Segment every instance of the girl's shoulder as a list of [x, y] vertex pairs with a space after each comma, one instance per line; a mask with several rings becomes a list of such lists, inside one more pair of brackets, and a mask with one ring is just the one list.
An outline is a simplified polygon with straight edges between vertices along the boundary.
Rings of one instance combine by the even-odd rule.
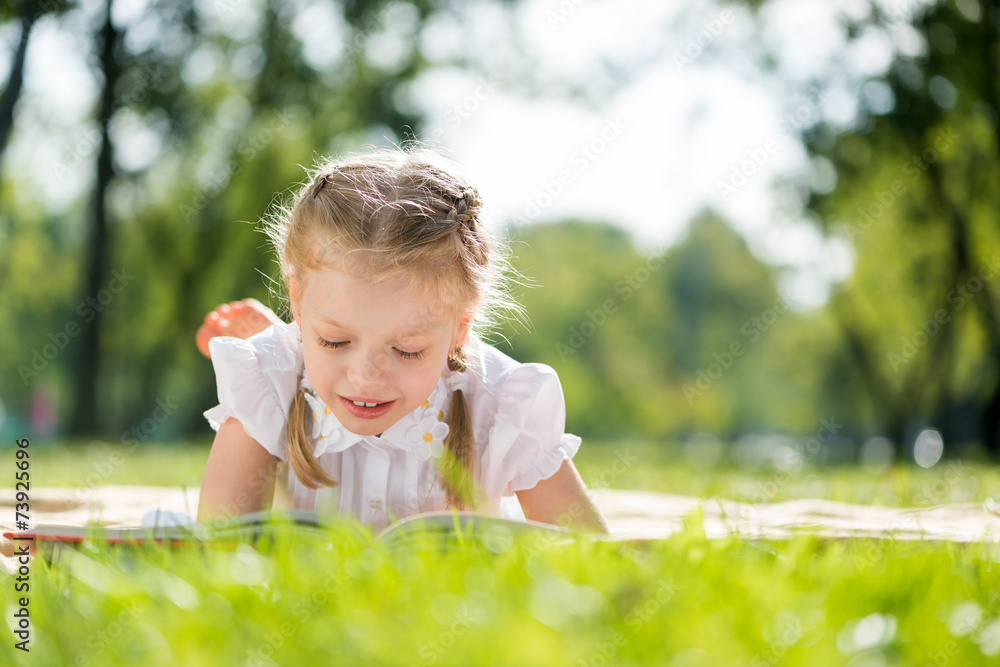
[[215, 337], [208, 342], [216, 377], [219, 405], [203, 413], [215, 430], [230, 417], [235, 417], [242, 423], [246, 432], [272, 453], [284, 460], [284, 444], [288, 413], [302, 374], [302, 360], [299, 351], [299, 328], [294, 322], [276, 324], [244, 340], [232, 337]]
[[251, 376], [259, 376], [281, 382], [290, 380], [294, 386], [296, 377], [301, 371], [302, 361], [299, 352], [300, 335], [298, 326], [295, 322], [283, 323], [273, 325], [246, 339], [231, 337], [215, 337], [209, 341], [212, 362], [218, 376], [220, 371], [238, 371]]
[[542, 363], [517, 361], [498, 349], [476, 338], [467, 350], [467, 371], [446, 377], [450, 388], [462, 388], [475, 412], [481, 415], [507, 409], [522, 413], [534, 403], [562, 403], [563, 395], [557, 372], [551, 367]]
[[556, 371], [550, 366], [540, 363], [521, 363], [486, 343], [478, 341], [467, 353], [469, 360], [463, 390], [469, 394], [468, 403], [479, 455], [479, 481], [487, 497], [494, 498], [532, 487], [541, 479], [546, 479], [556, 472], [564, 459], [573, 457], [580, 445], [580, 438], [565, 432], [565, 405], [563, 391]]
[[468, 375], [467, 381], [491, 392], [500, 390], [512, 382], [540, 382], [546, 379], [558, 381], [556, 371], [546, 364], [531, 362], [519, 362], [481, 339], [476, 338], [472, 340], [467, 352], [467, 372], [462, 375]]

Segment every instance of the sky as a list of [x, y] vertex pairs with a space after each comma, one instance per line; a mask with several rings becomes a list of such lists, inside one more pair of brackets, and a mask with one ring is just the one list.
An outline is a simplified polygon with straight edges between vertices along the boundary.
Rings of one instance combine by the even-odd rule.
[[[445, 62], [463, 48], [478, 72], [441, 67], [416, 80], [403, 101], [423, 109], [430, 121], [421, 137], [449, 153], [478, 185], [492, 219], [528, 224], [572, 217], [609, 221], [630, 231], [639, 246], [654, 254], [682, 240], [692, 216], [711, 208], [729, 221], [761, 259], [784, 268], [780, 288], [802, 310], [824, 304], [836, 284], [849, 276], [853, 265], [850, 244], [835, 234], [825, 238], [801, 208], [808, 187], [824, 193], [837, 184], [830, 164], [808, 159], [795, 132], [821, 119], [850, 128], [862, 92], [877, 100], [880, 90], [861, 88], [864, 78], [885, 71], [895, 50], [915, 52], [922, 48], [904, 20], [922, 4], [916, 0], [885, 0], [885, 8], [900, 21], [891, 30], [862, 35], [853, 49], [846, 49], [840, 19], [865, 11], [862, 1], [771, 0], [755, 22], [742, 3], [613, 2], [606, 0], [524, 0], [511, 18], [488, 1], [461, 4], [462, 17], [441, 17], [424, 31], [421, 47], [431, 61]], [[66, 206], [87, 186], [85, 169], [56, 174], [52, 166], [73, 159], [93, 159], [95, 131], [86, 121], [97, 91], [85, 60], [90, 45], [74, 34], [86, 33], [46, 19], [38, 25], [28, 54], [24, 108], [31, 108], [31, 123], [20, 122], [7, 159], [31, 171], [44, 197], [53, 207]], [[297, 27], [316, 61], [332, 63], [322, 46], [339, 28], [320, 3], [310, 3]], [[366, 46], [369, 57], [389, 63], [399, 54], [393, 31], [405, 31], [414, 19], [403, 10], [387, 14], [385, 29]], [[235, 30], [253, 30], [254, 2], [204, 0], [203, 9]], [[119, 157], [135, 162], [156, 154], [156, 136], [135, 125]], [[146, 0], [118, 0], [114, 12], [123, 22], [137, 19]], [[765, 46], [778, 55], [778, 75], [762, 73], [754, 64]], [[11, 49], [2, 49], [0, 68], [6, 72]], [[374, 129], [372, 142], [384, 142], [387, 133]], [[565, 90], [583, 90], [582, 99], [569, 97]], [[12, 34], [0, 34], [0, 44], [10, 44]], [[532, 77], [523, 76], [524, 62], [530, 63]], [[197, 76], [199, 62], [193, 58], [191, 76]], [[541, 91], [529, 87], [529, 80], [541, 82]]]
[[[825, 193], [837, 185], [834, 170], [827, 161], [809, 161], [796, 133], [821, 119], [848, 128], [855, 121], [860, 79], [886, 71], [894, 51], [919, 51], [918, 36], [902, 21], [920, 2], [889, 0], [883, 5], [900, 22], [892, 32], [863, 34], [855, 49], [846, 50], [841, 17], [862, 15], [868, 3], [812, 0], [771, 0], [756, 23], [742, 4], [533, 0], [521, 4], [516, 19], [544, 76], [586, 84], [609, 61], [628, 83], [593, 105], [558, 97], [533, 98], [475, 79], [461, 83], [459, 74], [431, 76], [418, 95], [431, 110], [430, 137], [439, 137], [478, 181], [498, 218], [529, 223], [566, 217], [607, 220], [630, 230], [638, 243], [653, 252], [681, 241], [691, 218], [707, 208], [719, 213], [744, 235], [754, 253], [767, 262], [785, 267], [781, 288], [802, 310], [824, 304], [836, 284], [849, 276], [854, 264], [850, 244], [839, 234], [826, 239], [802, 212], [806, 185]], [[748, 62], [761, 51], [761, 43], [778, 53], [781, 77], [766, 76]], [[819, 88], [814, 82], [832, 70], [845, 74]], [[777, 187], [790, 179], [803, 184], [800, 188]]]

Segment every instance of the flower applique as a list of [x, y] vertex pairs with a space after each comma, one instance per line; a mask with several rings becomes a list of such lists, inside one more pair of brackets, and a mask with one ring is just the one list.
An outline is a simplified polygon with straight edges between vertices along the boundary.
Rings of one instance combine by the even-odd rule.
[[306, 390], [304, 396], [311, 410], [312, 416], [310, 436], [316, 444], [316, 450], [314, 454], [318, 456], [330, 445], [337, 441], [340, 437], [341, 433], [332, 417], [332, 411], [317, 396]]
[[407, 441], [414, 446], [415, 455], [421, 460], [427, 460], [431, 457], [439, 458], [443, 453], [444, 448], [443, 441], [449, 433], [449, 426], [442, 421], [443, 417], [443, 412], [432, 407], [428, 407], [423, 410], [423, 415], [417, 424], [409, 429], [406, 434]]

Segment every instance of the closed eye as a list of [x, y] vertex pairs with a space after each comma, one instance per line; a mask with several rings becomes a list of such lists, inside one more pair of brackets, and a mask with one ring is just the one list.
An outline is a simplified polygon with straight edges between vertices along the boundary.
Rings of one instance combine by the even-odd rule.
[[[333, 349], [339, 349], [348, 345], [350, 341], [329, 341], [322, 338], [318, 338], [318, 342], [321, 346]], [[396, 353], [403, 359], [418, 359], [422, 357], [424, 351], [409, 352], [397, 348], [393, 348]]]

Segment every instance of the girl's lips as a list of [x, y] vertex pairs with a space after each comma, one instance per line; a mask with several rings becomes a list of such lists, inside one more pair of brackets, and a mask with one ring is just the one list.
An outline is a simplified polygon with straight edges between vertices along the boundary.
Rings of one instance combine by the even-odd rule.
[[354, 416], [363, 419], [376, 419], [386, 414], [393, 407], [395, 400], [377, 404], [375, 407], [369, 407], [356, 405], [352, 400], [342, 396], [338, 396], [347, 411]]

